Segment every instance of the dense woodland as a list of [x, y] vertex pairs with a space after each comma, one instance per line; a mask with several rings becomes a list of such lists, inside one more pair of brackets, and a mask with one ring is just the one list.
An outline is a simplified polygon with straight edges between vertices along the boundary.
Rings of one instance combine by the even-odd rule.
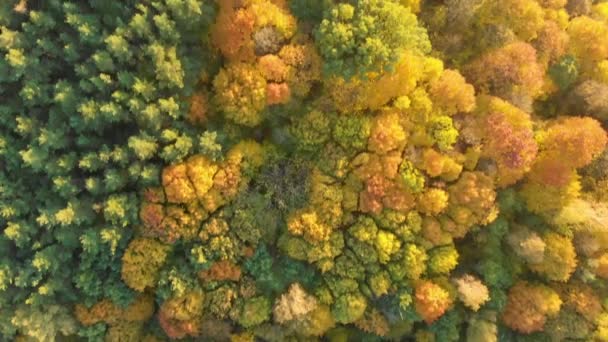
[[0, 0], [0, 341], [270, 341], [563, 342], [608, 340], [608, 0]]

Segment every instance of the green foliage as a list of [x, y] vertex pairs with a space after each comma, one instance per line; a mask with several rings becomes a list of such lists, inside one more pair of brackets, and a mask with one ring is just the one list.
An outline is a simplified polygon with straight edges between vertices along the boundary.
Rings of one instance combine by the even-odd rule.
[[348, 150], [361, 150], [367, 145], [367, 141], [371, 130], [371, 123], [368, 117], [359, 115], [344, 115], [337, 118], [333, 133], [333, 138], [339, 145]]
[[347, 294], [338, 297], [332, 309], [332, 313], [336, 320], [338, 322], [347, 324], [355, 321], [360, 318], [363, 314], [367, 306], [366, 300], [362, 295], [357, 293]]
[[58, 305], [51, 305], [43, 309], [36, 309], [29, 306], [22, 306], [16, 309], [13, 317], [11, 321], [24, 335], [38, 341], [55, 341], [55, 336], [69, 336], [75, 333], [76, 329], [76, 323], [74, 319], [66, 308]]
[[269, 319], [271, 311], [270, 301], [265, 297], [255, 297], [245, 301], [242, 306], [241, 312], [238, 319], [238, 323], [247, 328], [258, 325]]
[[309, 179], [310, 167], [306, 161], [299, 159], [288, 159], [283, 155], [277, 155], [276, 158], [271, 157], [266, 165], [262, 167], [259, 173], [255, 178], [253, 187], [266, 197], [270, 199], [271, 205], [282, 213], [286, 213], [292, 209], [302, 207], [307, 203], [310, 183]]
[[[147, 5], [136, 5], [133, 1], [111, 4], [98, 1], [80, 2], [47, 1], [42, 5], [33, 2], [2, 3], [2, 33], [0, 77], [0, 96], [15, 95], [1, 105], [0, 141], [12, 143], [2, 150], [0, 181], [3, 189], [0, 196], [0, 205], [10, 217], [3, 232], [8, 244], [3, 256], [13, 255], [14, 260], [3, 268], [3, 284], [10, 284], [2, 294], [5, 309], [32, 312], [32, 321], [21, 320], [20, 331], [50, 341], [56, 332], [75, 333], [75, 326], [53, 330], [52, 326], [27, 327], [51, 310], [59, 309], [58, 320], [70, 315], [64, 308], [65, 301], [80, 301], [90, 305], [104, 298], [126, 305], [134, 296], [120, 278], [122, 254], [132, 234], [132, 226], [138, 222], [139, 200], [133, 191], [138, 186], [158, 182], [158, 166], [138, 163], [154, 160], [160, 151], [158, 127], [175, 125], [187, 107], [173, 96], [187, 93], [192, 87], [191, 77], [185, 77], [185, 65], [190, 72], [203, 67], [196, 57], [203, 48], [194, 44], [212, 18], [211, 8], [196, 1], [156, 1]], [[169, 25], [174, 19], [178, 22], [195, 19], [202, 26], [179, 33], [178, 27]], [[148, 29], [154, 21], [163, 27], [158, 35]]]
[[443, 151], [450, 150], [458, 138], [458, 130], [454, 126], [451, 118], [447, 116], [436, 116], [431, 119], [428, 125], [428, 129], [431, 136], [439, 149]]
[[450, 245], [446, 247], [441, 247], [434, 249], [430, 252], [428, 267], [429, 267], [429, 271], [433, 274], [446, 274], [455, 268], [458, 264], [458, 253], [456, 249]]
[[328, 75], [335, 75], [348, 79], [355, 77], [366, 77], [367, 72], [377, 72], [392, 71], [394, 66], [400, 59], [404, 51], [410, 51], [416, 53], [426, 53], [430, 51], [430, 44], [425, 29], [419, 26], [416, 17], [405, 7], [395, 1], [389, 0], [359, 0], [351, 2], [334, 4], [323, 11], [323, 19], [315, 33], [315, 39], [321, 55], [324, 59], [324, 72]]
[[213, 160], [217, 160], [221, 157], [222, 153], [222, 145], [218, 141], [218, 136], [216, 131], [205, 131], [200, 135], [199, 142], [199, 149], [202, 154], [207, 156]]
[[562, 58], [555, 64], [551, 65], [548, 71], [549, 74], [553, 80], [559, 87], [562, 90], [566, 90], [575, 82], [579, 75], [579, 66], [575, 56], [567, 55]]
[[414, 193], [420, 193], [424, 188], [425, 184], [425, 180], [424, 176], [421, 171], [415, 168], [415, 167], [409, 160], [405, 160], [399, 167], [399, 172], [400, 180], [406, 185], [408, 189]]

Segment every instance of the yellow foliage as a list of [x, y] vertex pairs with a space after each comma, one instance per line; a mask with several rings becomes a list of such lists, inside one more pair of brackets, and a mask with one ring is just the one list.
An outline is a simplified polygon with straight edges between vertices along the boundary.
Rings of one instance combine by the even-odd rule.
[[145, 238], [134, 238], [129, 244], [122, 258], [122, 278], [126, 285], [137, 291], [142, 292], [149, 287], [154, 287], [156, 283], [158, 273], [166, 258], [169, 251], [169, 247], [153, 239]]
[[187, 176], [193, 186], [198, 198], [202, 198], [209, 190], [213, 184], [213, 178], [219, 167], [206, 157], [202, 155], [196, 155], [189, 158], [186, 163], [187, 169]]
[[588, 67], [592, 67], [594, 63], [602, 60], [608, 58], [608, 44], [606, 44], [606, 38], [608, 35], [608, 23], [596, 20], [586, 16], [578, 16], [570, 21], [568, 28], [568, 32], [570, 36], [570, 52], [574, 54], [579, 60], [583, 68]]
[[600, 18], [604, 22], [608, 23], [608, 3], [604, 2], [600, 3], [598, 3], [593, 6], [592, 11], [595, 15], [596, 18]]
[[608, 252], [602, 254], [595, 260], [594, 261], [595, 268], [594, 270], [596, 275], [604, 279], [608, 279]]
[[163, 169], [162, 176], [162, 182], [168, 202], [171, 203], [187, 203], [196, 199], [196, 192], [191, 182], [188, 178], [188, 169], [185, 163], [177, 163], [179, 164], [170, 165]]
[[310, 179], [311, 184], [310, 189], [310, 204], [315, 210], [320, 220], [332, 227], [337, 227], [341, 223], [344, 212], [342, 205], [345, 200], [344, 192], [340, 184], [336, 183], [334, 179], [322, 173], [319, 169], [315, 168], [312, 172]]
[[376, 236], [375, 246], [378, 253], [378, 256], [380, 263], [385, 264], [390, 260], [391, 256], [398, 252], [401, 247], [401, 243], [399, 239], [392, 233], [384, 230], [380, 230]]
[[425, 273], [426, 269], [426, 262], [428, 258], [426, 251], [422, 248], [414, 244], [406, 244], [404, 247], [404, 252], [403, 267], [405, 270], [406, 277], [410, 280], [417, 280]]
[[330, 309], [327, 305], [318, 305], [315, 310], [312, 311], [305, 321], [304, 321], [297, 327], [302, 329], [301, 330], [304, 336], [321, 336], [327, 332], [330, 329], [334, 327], [336, 323]]
[[530, 269], [545, 276], [550, 280], [564, 282], [568, 281], [571, 275], [575, 270], [577, 263], [575, 250], [571, 240], [565, 237], [555, 233], [546, 233], [543, 239], [545, 243], [544, 255], [541, 262], [529, 264]]
[[399, 2], [404, 6], [410, 8], [410, 9], [412, 13], [419, 13], [421, 8], [421, 2], [425, 0], [400, 0]]
[[429, 215], [437, 215], [444, 211], [448, 204], [448, 194], [444, 190], [436, 188], [430, 188], [418, 197], [418, 210], [422, 213]]
[[308, 241], [312, 243], [319, 241], [324, 241], [328, 239], [331, 233], [331, 227], [319, 220], [316, 211], [309, 209], [303, 209], [291, 214], [287, 223], [289, 232], [296, 236], [303, 236]]
[[394, 72], [387, 72], [381, 75], [369, 75], [368, 80], [363, 80], [355, 78], [349, 81], [336, 77], [332, 78], [325, 82], [330, 96], [334, 102], [337, 110], [343, 113], [353, 113], [368, 109], [373, 110], [378, 110], [392, 99], [407, 95], [414, 90], [417, 84], [424, 76], [424, 58], [405, 53], [401, 61], [395, 67]]
[[448, 189], [450, 204], [448, 210], [448, 214], [456, 223], [465, 227], [470, 227], [476, 224], [486, 224], [490, 223], [496, 218], [497, 210], [495, 203], [496, 195], [493, 182], [491, 178], [481, 172], [473, 172], [465, 171], [455, 184], [451, 185]]
[[240, 333], [231, 335], [231, 337], [230, 341], [233, 342], [254, 342], [255, 340], [255, 338], [253, 334], [246, 332], [242, 332], [244, 333]]
[[213, 82], [215, 93], [215, 101], [226, 118], [238, 124], [251, 127], [258, 125], [263, 119], [261, 113], [266, 105], [266, 81], [262, 75], [260, 70], [254, 65], [237, 62], [229, 64], [218, 73]]
[[525, 128], [532, 129], [532, 122], [529, 114], [523, 111], [519, 108], [508, 102], [500, 98], [494, 96], [482, 95], [477, 98], [477, 106], [476, 115], [486, 115], [497, 112], [502, 114], [511, 125], [518, 128]]
[[226, 57], [230, 60], [239, 61], [250, 61], [255, 58], [254, 49], [254, 42], [252, 38], [255, 20], [254, 15], [249, 9], [242, 8], [236, 9], [232, 6], [232, 1], [221, 1], [220, 10], [211, 31], [212, 42], [222, 53]]
[[203, 291], [190, 291], [183, 295], [183, 296], [171, 298], [166, 301], [162, 304], [162, 310], [174, 319], [182, 321], [194, 320], [203, 316], [204, 302], [205, 297]]
[[544, 12], [540, 5], [535, 1], [523, 0], [493, 0], [484, 2], [477, 14], [481, 25], [501, 25], [510, 28], [522, 41], [529, 41], [536, 38], [538, 32], [541, 28], [544, 22]]
[[252, 140], [242, 140], [231, 148], [231, 149], [227, 154], [226, 159], [228, 163], [232, 163], [236, 165], [241, 165], [242, 168], [257, 168], [261, 166], [264, 162], [265, 158], [265, 154], [264, 149], [260, 144]]
[[527, 181], [523, 186], [520, 193], [525, 201], [528, 209], [533, 213], [550, 215], [565, 206], [573, 200], [579, 197], [581, 187], [578, 175], [574, 174], [570, 179], [565, 187], [560, 187], [548, 186], [537, 182]]
[[121, 322], [115, 325], [110, 326], [105, 336], [105, 342], [113, 342], [117, 341], [124, 342], [138, 342], [142, 340], [143, 334], [143, 323], [135, 322]]
[[[595, 79], [600, 82], [608, 84], [608, 59], [607, 59], [598, 63], [596, 68], [596, 72], [593, 73]], [[607, 12], [608, 10], [608, 6], [605, 7], [607, 7]], [[604, 3], [606, 4], [608, 5], [608, 3]]]
[[438, 107], [441, 108], [445, 115], [452, 115], [461, 112], [469, 112], [473, 110], [475, 106], [475, 91], [472, 85], [468, 84], [462, 75], [458, 71], [446, 69], [437, 80], [430, 84], [430, 94], [433, 100], [433, 104]]
[[255, 28], [260, 29], [266, 27], [274, 27], [282, 34], [284, 39], [289, 39], [295, 34], [296, 28], [296, 21], [294, 17], [290, 15], [288, 10], [284, 6], [283, 8], [272, 2], [267, 0], [252, 0], [251, 10], [255, 18]]

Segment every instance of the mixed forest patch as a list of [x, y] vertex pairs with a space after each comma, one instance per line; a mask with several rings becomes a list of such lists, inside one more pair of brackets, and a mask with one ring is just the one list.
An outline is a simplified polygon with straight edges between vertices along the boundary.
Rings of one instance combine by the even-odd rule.
[[608, 341], [608, 0], [1, 0], [0, 5], [0, 340], [27, 341], [347, 341], [485, 342], [502, 341]]

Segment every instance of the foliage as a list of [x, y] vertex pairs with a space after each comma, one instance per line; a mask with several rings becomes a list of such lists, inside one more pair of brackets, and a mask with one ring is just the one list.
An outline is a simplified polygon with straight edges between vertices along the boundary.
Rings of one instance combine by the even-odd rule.
[[579, 0], [339, 0], [230, 0], [62, 1], [0, 0], [0, 341], [160, 341], [181, 339], [188, 341], [576, 341], [608, 340], [608, 203], [608, 2]]
[[395, 63], [399, 60], [404, 50], [420, 53], [427, 53], [430, 49], [430, 45], [424, 29], [420, 27], [415, 17], [409, 9], [394, 1], [362, 0], [351, 3], [342, 3], [336, 4], [324, 10], [323, 19], [314, 35], [321, 55], [324, 59], [324, 71], [329, 75], [337, 75], [346, 79], [356, 76], [364, 76], [370, 72], [392, 71]]

